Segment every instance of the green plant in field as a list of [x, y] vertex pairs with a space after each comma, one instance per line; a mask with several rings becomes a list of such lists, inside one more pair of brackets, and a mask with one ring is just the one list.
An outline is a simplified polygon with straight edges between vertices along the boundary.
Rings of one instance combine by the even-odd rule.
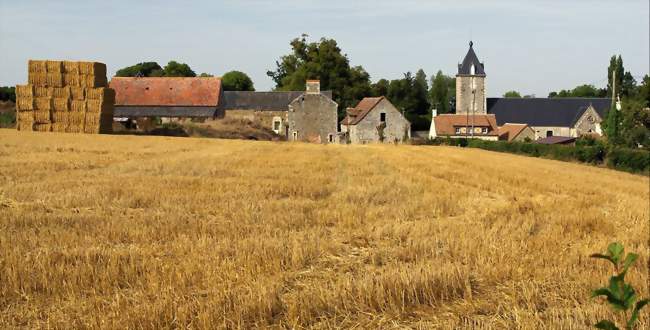
[[[610, 278], [608, 287], [603, 287], [593, 291], [592, 298], [602, 296], [606, 297], [608, 303], [613, 310], [623, 317], [624, 329], [631, 330], [638, 319], [640, 311], [650, 300], [644, 299], [637, 301], [637, 296], [635, 291], [631, 284], [625, 282], [625, 276], [630, 268], [638, 258], [638, 255], [634, 253], [629, 253], [625, 256], [623, 244], [618, 243], [613, 243], [608, 246], [606, 254], [594, 254], [589, 257], [608, 260], [613, 264], [615, 271], [615, 275]], [[608, 320], [602, 320], [595, 325], [596, 328], [608, 330], [620, 329], [615, 322]]]

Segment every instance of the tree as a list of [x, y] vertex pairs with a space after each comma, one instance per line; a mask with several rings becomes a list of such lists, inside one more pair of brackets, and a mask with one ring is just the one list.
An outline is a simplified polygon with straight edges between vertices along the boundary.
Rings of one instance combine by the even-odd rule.
[[412, 91], [413, 95], [414, 103], [414, 112], [419, 115], [428, 115], [431, 105], [428, 94], [429, 90], [426, 73], [420, 68], [416, 73], [413, 83]]
[[439, 70], [436, 75], [431, 77], [431, 88], [429, 92], [432, 107], [436, 109], [441, 114], [454, 112], [455, 86], [455, 78], [444, 75], [442, 71]]
[[163, 68], [156, 62], [144, 62], [118, 70], [116, 73], [116, 77], [195, 77], [196, 75], [187, 64], [171, 61]]
[[221, 79], [224, 91], [255, 91], [253, 82], [247, 74], [243, 72], [239, 71], [231, 71], [224, 74]]
[[551, 98], [558, 97], [562, 98], [563, 97], [573, 97], [582, 98], [599, 97], [603, 97], [601, 91], [594, 86], [589, 84], [585, 84], [576, 87], [571, 90], [562, 90], [559, 92], [551, 92], [548, 97]]
[[521, 94], [519, 92], [512, 90], [514, 91], [509, 91], [504, 94], [503, 97], [506, 98], [521, 98]]
[[621, 95], [624, 96], [634, 96], [637, 92], [637, 83], [635, 79], [629, 71], [624, 74], [621, 85]]
[[650, 75], [645, 75], [638, 89], [637, 98], [646, 102], [646, 105], [650, 105]]
[[135, 65], [123, 68], [117, 71], [116, 74], [117, 77], [134, 77], [139, 76], [146, 77], [163, 76], [164, 74], [162, 67], [158, 63], [154, 62], [143, 62]]
[[214, 77], [214, 75], [207, 73], [202, 73], [198, 76], [201, 77]]
[[624, 73], [625, 75], [622, 57], [619, 54], [618, 57], [614, 55], [610, 60], [610, 64], [608, 68], [608, 76], [607, 93], [611, 98], [612, 94], [612, 81], [615, 71], [616, 73], [616, 88], [615, 95], [618, 95], [620, 93], [623, 83]]
[[650, 110], [647, 108], [648, 104], [646, 100], [639, 98], [625, 97], [622, 101], [622, 108], [619, 115], [620, 121], [620, 143], [631, 148], [636, 148], [640, 145], [650, 149]]
[[5, 87], [0, 87], [0, 101], [10, 101], [15, 103], [16, 101], [15, 87], [11, 86], [3, 86]]
[[332, 90], [334, 99], [339, 105], [339, 117], [342, 118], [344, 114], [342, 110], [355, 105], [360, 100], [371, 93], [369, 74], [360, 66], [351, 67], [347, 55], [342, 54], [336, 40], [323, 38], [316, 42], [307, 42], [307, 35], [303, 34], [300, 38], [296, 38], [291, 41], [291, 53], [283, 56], [276, 63], [276, 71], [268, 71], [267, 75], [276, 83], [275, 90], [281, 91], [304, 90], [307, 79], [320, 79], [322, 90]]
[[381, 79], [375, 83], [371, 85], [371, 96], [375, 97], [384, 96], [388, 95], [388, 91], [390, 83], [387, 79]]
[[164, 68], [164, 77], [196, 77], [195, 72], [187, 64], [174, 61], [170, 61]]

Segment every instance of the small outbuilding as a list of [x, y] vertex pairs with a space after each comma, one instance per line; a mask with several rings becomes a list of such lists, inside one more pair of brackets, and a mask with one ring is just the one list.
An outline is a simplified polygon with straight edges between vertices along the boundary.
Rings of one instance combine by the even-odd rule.
[[411, 138], [411, 124], [397, 108], [386, 98], [382, 97], [367, 97], [360, 101], [355, 108], [351, 108], [347, 109], [346, 116], [341, 122], [341, 133], [343, 139], [347, 142], [355, 144], [403, 142]]
[[500, 125], [498, 132], [499, 136], [499, 140], [511, 142], [535, 141], [535, 131], [530, 127], [526, 124], [519, 124], [507, 123], [501, 126]]

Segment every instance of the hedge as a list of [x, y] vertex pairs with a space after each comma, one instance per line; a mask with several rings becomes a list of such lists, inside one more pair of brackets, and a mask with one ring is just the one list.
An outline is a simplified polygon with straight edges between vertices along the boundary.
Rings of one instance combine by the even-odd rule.
[[521, 142], [491, 141], [487, 141], [476, 139], [463, 139], [438, 138], [431, 140], [427, 140], [422, 144], [431, 145], [442, 145], [478, 148], [491, 151], [510, 153], [534, 157], [538, 157], [564, 161], [575, 161], [597, 165], [606, 165], [611, 168], [634, 173], [641, 173], [649, 175], [650, 167], [650, 151], [642, 149], [632, 149], [617, 147], [607, 149], [601, 141], [585, 141], [574, 146], [566, 145], [550, 145]]

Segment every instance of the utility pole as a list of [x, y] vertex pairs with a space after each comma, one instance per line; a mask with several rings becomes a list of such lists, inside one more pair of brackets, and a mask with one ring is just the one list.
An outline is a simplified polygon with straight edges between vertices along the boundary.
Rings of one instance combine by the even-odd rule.
[[612, 100], [611, 109], [615, 109], [616, 99], [616, 68], [613, 69], [612, 89]]

